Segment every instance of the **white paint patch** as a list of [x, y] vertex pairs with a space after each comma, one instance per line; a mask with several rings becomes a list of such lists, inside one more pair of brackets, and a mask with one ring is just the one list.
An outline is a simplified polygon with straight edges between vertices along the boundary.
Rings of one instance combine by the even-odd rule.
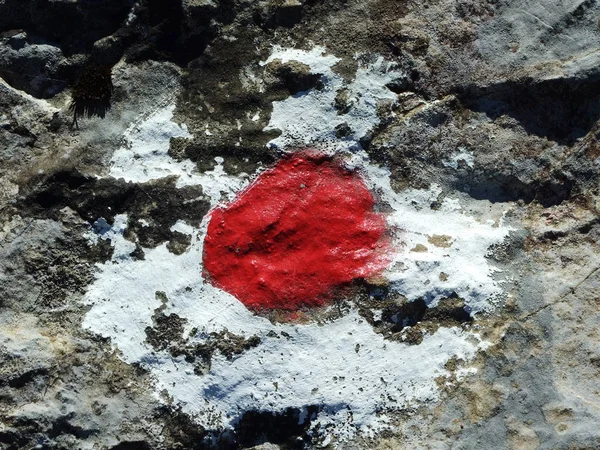
[[188, 133], [186, 125], [181, 126], [171, 121], [176, 106], [172, 104], [165, 108], [158, 109], [147, 117], [141, 116], [127, 129], [124, 135], [124, 145], [113, 154], [109, 175], [129, 181], [138, 183], [174, 175], [179, 177], [177, 183], [179, 187], [191, 184], [197, 184], [194, 179], [195, 165], [189, 160], [178, 162], [171, 158], [168, 153], [171, 138], [177, 137], [186, 138], [194, 137]]
[[[321, 148], [325, 146], [331, 150], [338, 150], [350, 148], [357, 150], [362, 148], [359, 141], [380, 122], [377, 112], [378, 105], [383, 101], [393, 102], [397, 100], [397, 95], [385, 86], [395, 80], [406, 76], [380, 56], [375, 62], [359, 66], [354, 81], [346, 84], [341, 76], [335, 73], [332, 68], [340, 59], [334, 56], [325, 54], [325, 48], [317, 47], [310, 51], [305, 51], [294, 49], [284, 49], [276, 47], [270, 57], [260, 64], [265, 65], [278, 59], [283, 63], [293, 60], [308, 65], [312, 74], [321, 74], [323, 89], [313, 89], [299, 93], [282, 101], [273, 102], [273, 110], [270, 121], [264, 131], [280, 130], [282, 134], [267, 144], [282, 149], [297, 147], [317, 146]], [[344, 89], [349, 108], [347, 112], [340, 115], [335, 107], [336, 97]], [[350, 131], [344, 138], [336, 138], [335, 128], [345, 124], [349, 127]]]
[[[154, 249], [144, 249], [145, 260], [133, 260], [129, 255], [135, 247], [122, 236], [125, 216], [117, 216], [117, 230], [108, 232], [115, 247], [112, 261], [100, 266], [96, 281], [88, 291], [84, 302], [92, 306], [85, 319], [84, 327], [111, 339], [126, 361], [141, 363], [155, 375], [157, 392], [164, 390], [205, 427], [217, 430], [233, 426], [242, 413], [249, 410], [281, 411], [289, 407], [303, 408], [318, 404], [324, 409], [311, 425], [321, 424], [325, 433], [344, 440], [358, 432], [370, 435], [388, 426], [385, 412], [440, 398], [436, 378], [449, 374], [443, 365], [454, 355], [467, 362], [486, 344], [474, 333], [455, 328], [440, 328], [434, 335], [425, 335], [422, 344], [414, 346], [386, 340], [354, 311], [333, 322], [318, 324], [273, 324], [249, 311], [232, 296], [204, 282], [202, 275], [202, 247], [207, 221], [198, 230], [180, 221], [172, 228], [192, 235], [192, 246], [179, 257], [169, 252], [164, 244]], [[502, 292], [492, 278], [493, 270], [484, 258], [489, 245], [502, 240], [508, 230], [478, 223], [458, 210], [452, 202], [437, 211], [429, 210], [429, 204], [439, 191], [412, 191], [399, 195], [390, 190], [388, 173], [365, 162], [363, 168], [369, 182], [395, 210], [387, 221], [398, 229], [396, 264], [387, 273], [395, 288], [411, 299], [423, 296], [432, 302], [454, 291], [463, 296], [474, 312], [490, 308], [490, 300]], [[261, 345], [229, 360], [218, 354], [214, 357], [209, 375], [195, 376], [193, 365], [164, 351], [156, 351], [146, 341], [146, 328], [153, 326], [152, 315], [162, 305], [164, 315], [175, 314], [186, 320], [185, 335], [190, 344], [204, 342], [211, 332], [228, 331], [237, 335], [261, 337]], [[452, 247], [439, 249], [427, 243], [427, 235], [451, 235]], [[410, 253], [411, 246], [422, 242], [433, 248], [426, 253]], [[164, 292], [169, 300], [164, 306], [156, 292]], [[444, 270], [449, 280], [442, 283], [438, 276]]]
[[440, 299], [455, 294], [464, 299], [469, 312], [473, 315], [491, 309], [503, 300], [503, 290], [494, 277], [499, 271], [489, 263], [487, 256], [490, 247], [503, 241], [511, 228], [493, 222], [481, 223], [464, 213], [458, 200], [446, 197], [441, 201], [438, 209], [432, 209], [430, 205], [437, 200], [441, 190], [435, 185], [429, 190], [408, 189], [397, 195], [390, 186], [389, 170], [365, 164], [365, 172], [368, 182], [375, 191], [383, 194], [382, 199], [390, 204], [394, 211], [387, 216], [388, 226], [396, 231], [393, 240], [393, 247], [398, 250], [394, 255], [394, 261], [385, 274], [392, 284], [392, 288], [412, 301], [422, 297], [431, 306], [436, 306]]
[[[307, 417], [323, 439], [348, 439], [358, 432], [370, 435], [390, 425], [387, 413], [416, 403], [439, 400], [437, 378], [448, 374], [445, 364], [453, 355], [467, 362], [485, 345], [476, 333], [454, 328], [441, 328], [433, 335], [426, 334], [419, 346], [384, 340], [354, 309], [339, 319], [327, 323], [275, 324], [250, 312], [232, 296], [204, 282], [202, 275], [202, 249], [208, 218], [197, 229], [179, 220], [171, 229], [192, 236], [191, 246], [181, 255], [170, 254], [165, 244], [145, 251], [144, 261], [129, 257], [135, 246], [122, 236], [128, 218], [120, 214], [111, 228], [99, 219], [94, 232], [114, 244], [113, 260], [98, 266], [97, 276], [83, 300], [91, 307], [82, 326], [111, 340], [126, 362], [142, 364], [155, 378], [157, 395], [166, 394], [204, 426], [216, 431], [233, 426], [245, 410], [280, 411], [291, 406], [306, 411], [308, 405], [318, 405], [322, 411], [315, 417]], [[346, 159], [363, 173], [368, 184], [391, 209], [387, 222], [393, 230], [394, 261], [386, 273], [394, 288], [411, 300], [424, 297], [431, 305], [454, 292], [463, 297], [473, 314], [490, 309], [501, 297], [502, 289], [493, 279], [495, 271], [485, 256], [490, 246], [503, 240], [509, 230], [500, 223], [481, 223], [465, 214], [458, 200], [446, 197], [438, 210], [429, 208], [442, 190], [408, 190], [398, 194], [390, 188], [389, 171], [370, 164], [358, 140], [378, 123], [377, 102], [396, 97], [384, 86], [399, 76], [380, 59], [376, 63], [361, 67], [348, 89], [354, 106], [340, 117], [332, 104], [344, 81], [331, 70], [338, 59], [317, 48], [310, 52], [277, 49], [267, 61], [294, 59], [309, 65], [314, 73], [323, 73], [324, 87], [275, 103], [269, 128], [280, 128], [284, 134], [270, 143], [277, 146], [327, 144], [334, 150], [351, 150]], [[178, 176], [177, 186], [200, 184], [214, 205], [240, 191], [250, 180], [226, 175], [219, 158], [215, 170], [200, 174], [191, 161], [175, 162], [168, 155], [170, 137], [191, 137], [185, 127], [171, 122], [174, 106], [153, 112], [125, 132], [125, 145], [115, 153], [110, 174], [136, 183], [169, 176]], [[156, 351], [146, 340], [146, 328], [154, 326], [152, 318], [160, 307], [163, 315], [176, 314], [185, 321], [184, 337], [190, 345], [204, 343], [211, 332], [227, 331], [247, 337], [258, 335], [261, 344], [229, 360], [216, 353], [208, 375], [195, 375], [193, 364], [166, 351]], [[349, 138], [336, 139], [332, 128], [345, 121], [354, 131]], [[471, 374], [467, 367], [459, 376]]]
[[[194, 230], [191, 247], [182, 255], [173, 255], [164, 244], [154, 249], [145, 249], [145, 260], [133, 260], [129, 255], [134, 248], [118, 230], [111, 234], [114, 250], [112, 261], [100, 266], [97, 278], [86, 294], [85, 301], [91, 308], [84, 321], [83, 327], [111, 339], [125, 361], [141, 363], [155, 375], [157, 393], [165, 389], [171, 397], [202, 424], [212, 430], [232, 426], [244, 410], [281, 411], [288, 407], [304, 408], [309, 405], [321, 405], [323, 412], [313, 424], [327, 425], [326, 431], [341, 439], [352, 437], [356, 432], [371, 434], [386, 427], [386, 417], [376, 413], [406, 407], [417, 401], [431, 401], [440, 397], [435, 378], [449, 374], [443, 365], [454, 355], [464, 360], [472, 359], [481, 344], [477, 335], [457, 328], [441, 328], [433, 335], [426, 335], [418, 347], [386, 340], [354, 311], [333, 322], [318, 324], [273, 324], [264, 318], [253, 314], [232, 296], [205, 283], [201, 275], [203, 239], [206, 227], [206, 222], [200, 229]], [[205, 376], [194, 375], [193, 365], [182, 358], [173, 358], [167, 351], [156, 351], [147, 343], [145, 329], [153, 324], [151, 315], [162, 305], [164, 315], [175, 314], [187, 320], [185, 332], [190, 344], [203, 342], [210, 332], [228, 331], [240, 335], [261, 337], [260, 345], [230, 360], [218, 354], [213, 359], [210, 373]], [[164, 292], [169, 300], [164, 306], [156, 292]], [[119, 224], [126, 222], [125, 216], [118, 216]]]
[[452, 155], [448, 160], [442, 163], [447, 167], [451, 167], [454, 169], [458, 169], [460, 161], [464, 162], [468, 167], [473, 168], [474, 166], [474, 156], [473, 152], [467, 151], [466, 149], [461, 147], [458, 152]]
[[124, 135], [124, 144], [113, 154], [109, 176], [121, 178], [129, 182], [142, 183], [171, 176], [177, 177], [176, 187], [182, 187], [192, 185], [202, 185], [204, 194], [210, 198], [213, 205], [219, 202], [224, 198], [231, 199], [234, 195], [247, 181], [243, 179], [228, 176], [224, 171], [222, 165], [222, 158], [218, 159], [214, 170], [203, 173], [199, 173], [195, 164], [191, 160], [177, 161], [171, 158], [168, 154], [171, 138], [177, 137], [186, 138], [192, 138], [185, 125], [180, 126], [172, 121], [175, 104], [163, 108], [159, 108], [149, 115], [140, 116], [126, 131]]

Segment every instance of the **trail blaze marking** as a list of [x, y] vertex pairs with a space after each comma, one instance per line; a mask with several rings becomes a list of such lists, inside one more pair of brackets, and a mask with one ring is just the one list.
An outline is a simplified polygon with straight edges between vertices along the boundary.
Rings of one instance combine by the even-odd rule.
[[216, 286], [230, 293], [250, 309], [296, 309], [306, 306], [321, 306], [331, 299], [337, 289], [357, 278], [369, 277], [380, 273], [388, 263], [388, 246], [385, 239], [386, 223], [384, 215], [373, 211], [375, 200], [359, 174], [346, 168], [338, 162], [322, 155], [304, 151], [281, 161], [274, 167], [261, 175], [229, 204], [212, 210], [204, 245], [203, 263], [206, 277]]

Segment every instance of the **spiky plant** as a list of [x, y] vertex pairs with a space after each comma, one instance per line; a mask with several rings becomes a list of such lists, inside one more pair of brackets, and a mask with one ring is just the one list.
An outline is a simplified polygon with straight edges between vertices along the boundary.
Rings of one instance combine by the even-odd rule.
[[78, 128], [77, 118], [81, 116], [91, 117], [96, 116], [104, 118], [111, 105], [111, 99], [113, 90], [113, 86], [111, 76], [111, 67], [94, 63], [86, 66], [72, 90], [70, 110], [73, 112], [73, 125]]

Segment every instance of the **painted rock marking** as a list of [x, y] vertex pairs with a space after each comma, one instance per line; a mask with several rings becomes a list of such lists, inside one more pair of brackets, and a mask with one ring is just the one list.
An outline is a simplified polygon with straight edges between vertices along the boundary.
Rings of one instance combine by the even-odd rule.
[[295, 310], [307, 306], [321, 306], [331, 299], [337, 290], [355, 279], [373, 276], [381, 272], [388, 263], [389, 247], [386, 240], [386, 221], [384, 215], [374, 211], [375, 200], [359, 173], [348, 169], [334, 159], [309, 151], [304, 151], [290, 156], [262, 174], [230, 203], [212, 210], [204, 245], [203, 259], [205, 275], [214, 285], [232, 294], [247, 307], [254, 310], [271, 309]]

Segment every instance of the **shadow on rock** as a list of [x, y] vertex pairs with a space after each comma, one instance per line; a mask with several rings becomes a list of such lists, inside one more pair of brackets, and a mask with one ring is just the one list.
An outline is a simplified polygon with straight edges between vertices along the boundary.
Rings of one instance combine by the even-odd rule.
[[517, 120], [528, 133], [547, 138], [562, 144], [570, 145], [577, 139], [585, 136], [600, 117], [600, 74], [584, 80], [572, 79], [555, 79], [536, 82], [532, 80], [510, 81], [487, 87], [468, 87], [458, 94], [462, 102], [473, 111], [483, 112], [494, 120], [503, 115], [507, 115]]

